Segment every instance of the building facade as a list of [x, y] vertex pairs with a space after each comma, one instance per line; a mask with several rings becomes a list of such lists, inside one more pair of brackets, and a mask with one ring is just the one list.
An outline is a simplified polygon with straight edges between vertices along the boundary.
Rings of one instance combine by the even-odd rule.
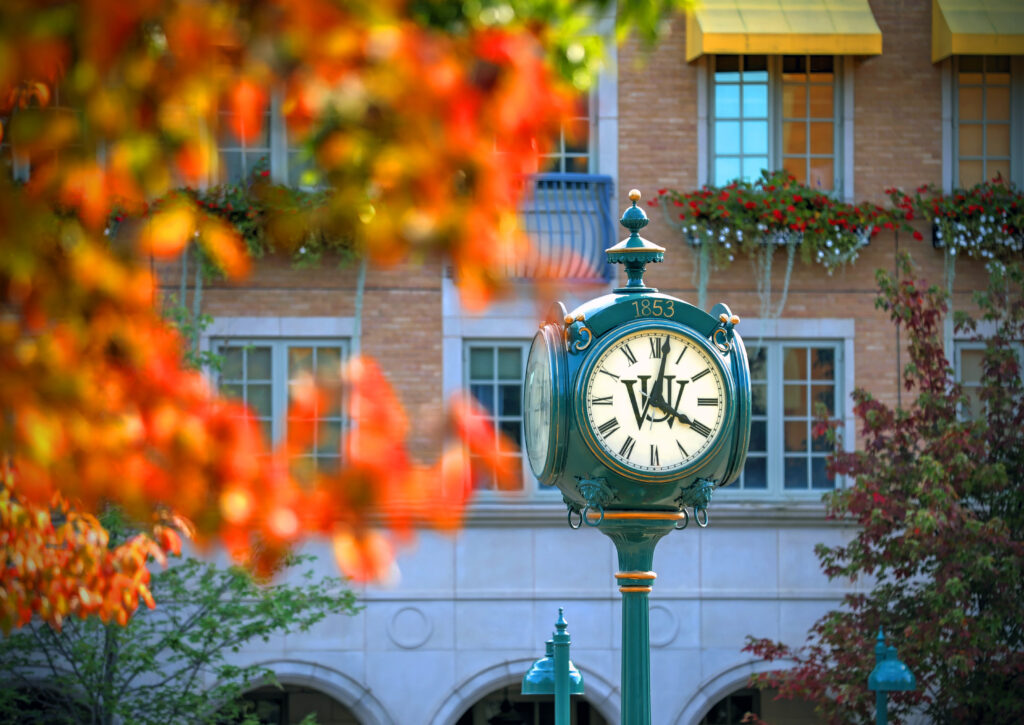
[[[552, 298], [573, 305], [611, 289], [617, 283], [600, 252], [623, 235], [615, 222], [633, 186], [652, 199], [661, 188], [685, 190], [781, 168], [842, 200], [883, 202], [886, 187], [969, 186], [996, 175], [1024, 183], [1024, 9], [982, 1], [969, 13], [953, 0], [825, 2], [821, 11], [707, 0], [698, 14], [676, 18], [656, 49], [630, 42], [612, 54], [612, 67], [577, 113], [578, 134], [564, 135], [524, 206], [524, 223], [540, 247], [553, 254], [559, 279], [535, 286], [528, 264], [509, 271], [523, 280], [521, 293], [478, 314], [466, 310], [444, 262], [367, 271], [361, 325], [356, 322], [357, 268], [292, 269], [285, 260], [263, 259], [249, 280], [205, 289], [203, 311], [214, 317], [203, 344], [226, 355], [217, 384], [251, 403], [272, 438], [285, 436], [288, 382], [298, 371], [331, 365], [357, 349], [379, 360], [413, 420], [411, 452], [425, 462], [441, 451], [444, 400], [466, 389], [490, 411], [495, 429], [522, 441], [521, 381], [531, 338]], [[876, 268], [892, 269], [897, 252], [909, 250], [923, 277], [942, 280], [944, 255], [926, 242], [888, 231], [875, 237], [855, 262], [828, 276], [820, 266], [796, 264], [780, 314], [764, 316], [754, 274], [743, 259], [709, 277], [708, 306], [723, 300], [743, 319], [738, 328], [750, 349], [755, 402], [750, 457], [741, 480], [714, 495], [709, 528], [675, 532], [661, 541], [654, 560], [658, 578], [650, 597], [653, 718], [655, 723], [735, 723], [748, 709], [779, 723], [815, 722], [810, 708], [746, 689], [748, 677], [768, 666], [741, 651], [747, 635], [801, 643], [810, 625], [856, 585], [824, 578], [813, 551], [815, 544], [843, 542], [851, 533], [844, 523], [825, 520], [820, 495], [843, 482], [830, 479], [810, 430], [813, 402], [822, 402], [846, 425], [845, 446], [856, 445], [850, 391], [861, 386], [888, 403], [900, 396], [901, 341], [886, 314], [874, 308]], [[573, 640], [572, 659], [584, 675], [586, 694], [573, 715], [579, 725], [619, 720], [620, 606], [612, 543], [597, 531], [569, 529], [560, 494], [537, 485], [519, 452], [508, 451], [523, 471], [516, 491], [499, 491], [482, 476], [462, 530], [452, 537], [424, 530], [398, 557], [395, 582], [358, 590], [365, 608], [358, 616], [330, 618], [311, 631], [252, 646], [243, 657], [270, 666], [286, 689], [254, 692], [269, 722], [295, 722], [315, 710], [321, 723], [482, 725], [511, 707], [528, 723], [550, 722], [544, 705], [518, 697], [519, 681], [549, 639], [558, 608], [564, 606]], [[655, 210], [644, 236], [667, 248], [665, 263], [648, 268], [647, 283], [666, 293], [695, 302], [694, 249]], [[275, 121], [260, 147], [223, 146], [229, 176], [267, 157], [274, 177], [299, 183], [302, 165]], [[954, 305], [965, 308], [984, 281], [983, 266], [962, 262], [956, 270]], [[340, 454], [327, 437], [311, 463], [328, 466]], [[955, 359], [967, 368], [972, 348], [949, 340]], [[333, 559], [325, 545], [318, 561], [325, 572], [334, 573]], [[322, 421], [330, 432], [345, 426], [340, 418]]]

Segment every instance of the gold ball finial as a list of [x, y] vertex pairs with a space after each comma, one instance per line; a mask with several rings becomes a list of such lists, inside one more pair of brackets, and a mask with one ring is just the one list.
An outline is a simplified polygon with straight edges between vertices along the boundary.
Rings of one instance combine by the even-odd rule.
[[641, 192], [637, 189], [634, 188], [629, 191], [628, 196], [631, 201], [636, 202], [640, 200], [641, 196]]

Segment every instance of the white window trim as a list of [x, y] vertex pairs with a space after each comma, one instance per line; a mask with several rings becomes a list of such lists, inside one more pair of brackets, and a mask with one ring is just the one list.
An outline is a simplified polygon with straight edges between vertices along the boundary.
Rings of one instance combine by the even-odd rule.
[[[841, 187], [833, 191], [845, 201], [854, 201], [854, 59], [849, 56], [835, 56], [835, 122], [840, 127], [836, 130], [834, 179]], [[706, 56], [702, 56], [697, 62], [697, 187], [711, 184], [713, 155], [710, 148], [713, 141], [712, 126], [713, 120], [711, 96], [714, 88], [712, 64]], [[769, 55], [769, 114], [769, 164], [781, 169], [781, 138], [780, 127], [781, 111], [778, 99], [781, 91], [781, 71], [774, 59], [782, 57]]]

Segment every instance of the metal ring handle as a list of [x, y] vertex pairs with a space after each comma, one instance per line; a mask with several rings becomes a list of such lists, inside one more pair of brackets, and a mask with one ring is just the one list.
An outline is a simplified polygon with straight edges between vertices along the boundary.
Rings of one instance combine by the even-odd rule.
[[[731, 350], [731, 344], [728, 339], [728, 335], [725, 329], [720, 327], [715, 330], [712, 335], [712, 340], [721, 352], [726, 353]], [[723, 335], [724, 341], [719, 341], [719, 334]]]
[[[677, 530], [683, 530], [688, 527], [689, 521], [689, 515], [685, 508], [681, 510], [683, 518], [677, 521], [674, 527]], [[682, 524], [680, 527], [680, 521]]]
[[584, 344], [581, 339], [574, 342], [574, 349], [579, 352], [587, 349], [593, 340], [593, 333], [585, 326], [581, 326], [578, 331], [582, 337], [582, 333], [586, 333], [587, 337], [586, 341]]
[[[708, 524], [709, 520], [708, 512], [706, 508], [695, 508], [695, 518], [699, 527], [706, 528]], [[701, 516], [703, 513], [703, 521]]]
[[591, 509], [591, 506], [587, 505], [582, 512], [583, 520], [588, 526], [595, 527], [599, 526], [603, 521], [605, 516], [605, 512], [602, 506], [599, 505], [595, 507], [599, 512], [599, 517], [593, 524], [587, 515]]
[[570, 528], [575, 530], [580, 528], [583, 524], [584, 518], [582, 512], [576, 511], [580, 518], [574, 526], [573, 522], [572, 517], [574, 510], [570, 509], [567, 514], [567, 518]]

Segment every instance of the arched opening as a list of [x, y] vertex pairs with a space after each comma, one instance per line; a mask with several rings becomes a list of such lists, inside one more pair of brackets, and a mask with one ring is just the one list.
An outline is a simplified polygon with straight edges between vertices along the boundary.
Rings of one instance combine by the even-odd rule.
[[280, 687], [269, 685], [249, 691], [242, 696], [242, 712], [247, 716], [253, 717], [262, 725], [298, 725], [311, 716], [315, 716], [317, 725], [361, 725], [360, 722], [347, 706], [321, 691], [310, 687], [295, 685], [285, 685]]
[[776, 700], [777, 690], [772, 689], [760, 690], [749, 688], [743, 688], [734, 691], [722, 698], [712, 706], [700, 721], [700, 725], [741, 725], [749, 713], [768, 722], [787, 723], [787, 725], [816, 725], [820, 720], [815, 714], [813, 704], [805, 701], [795, 700]]
[[[466, 710], [456, 722], [456, 725], [554, 725], [554, 696], [526, 696], [519, 694], [519, 687], [505, 687], [491, 692], [481, 698]], [[571, 700], [570, 713], [570, 725], [610, 725], [594, 706], [581, 696], [573, 696]]]

